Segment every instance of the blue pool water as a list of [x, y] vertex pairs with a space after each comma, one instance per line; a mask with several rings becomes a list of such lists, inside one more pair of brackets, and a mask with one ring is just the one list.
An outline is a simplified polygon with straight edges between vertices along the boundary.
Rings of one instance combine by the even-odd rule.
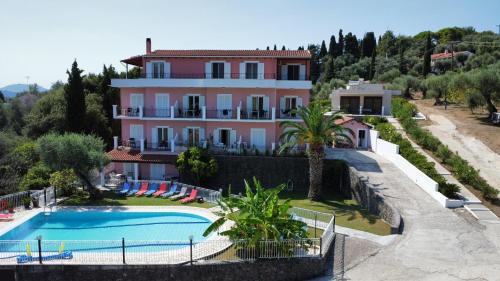
[[188, 241], [188, 237], [192, 235], [195, 241], [199, 242], [205, 239], [202, 234], [211, 223], [208, 219], [197, 215], [175, 212], [76, 212], [65, 211], [61, 212], [54, 212], [49, 215], [39, 214], [1, 236], [0, 240], [33, 240], [41, 234], [43, 240], [56, 240], [60, 241], [71, 240], [122, 240], [151, 240]]

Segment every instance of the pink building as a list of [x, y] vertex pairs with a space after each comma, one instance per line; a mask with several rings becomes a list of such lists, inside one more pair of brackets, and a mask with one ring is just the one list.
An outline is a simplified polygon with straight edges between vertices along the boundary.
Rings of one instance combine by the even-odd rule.
[[299, 106], [306, 106], [309, 101], [309, 92], [312, 86], [309, 76], [311, 54], [307, 51], [241, 50], [158, 50], [152, 51], [149, 37], [146, 41], [146, 54], [122, 60], [125, 64], [141, 67], [141, 77], [112, 80], [112, 86], [120, 89], [121, 103], [113, 106], [114, 117], [122, 121], [122, 135], [114, 137], [114, 150], [109, 153], [112, 159], [115, 171], [125, 174], [137, 179], [161, 179], [177, 174], [174, 166], [175, 156], [190, 146], [207, 147], [212, 150], [240, 153], [244, 150], [264, 152], [278, 149], [280, 132], [279, 123], [284, 120], [300, 121], [291, 111]]

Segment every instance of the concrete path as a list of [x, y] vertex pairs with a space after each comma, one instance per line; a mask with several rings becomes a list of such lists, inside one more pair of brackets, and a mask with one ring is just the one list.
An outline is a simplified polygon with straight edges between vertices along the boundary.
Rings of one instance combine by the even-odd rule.
[[459, 194], [463, 201], [464, 201], [465, 209], [471, 213], [475, 218], [482, 221], [491, 222], [495, 222], [500, 223], [500, 220], [492, 211], [482, 204], [481, 200], [479, 199], [455, 178], [441, 163], [437, 161], [432, 157], [424, 150], [417, 144], [410, 139], [401, 125], [397, 119], [392, 117], [387, 119], [412, 145], [412, 147], [418, 151], [428, 159], [428, 161], [434, 163], [437, 172], [445, 178], [447, 182], [457, 185], [460, 189]]
[[424, 127], [429, 130], [453, 151], [457, 151], [461, 157], [468, 161], [472, 166], [479, 170], [479, 174], [492, 186], [500, 190], [500, 153], [492, 150], [482, 142], [474, 137], [460, 133], [453, 122], [444, 116], [436, 114], [431, 114], [427, 117], [435, 124]]
[[[344, 278], [348, 280], [500, 280], [500, 224], [480, 223], [476, 220], [463, 209], [451, 210], [442, 207], [426, 193], [405, 176], [400, 170], [387, 160], [371, 152], [350, 150], [328, 150], [328, 158], [344, 159], [362, 175], [377, 186], [379, 190], [391, 204], [399, 210], [403, 218], [404, 226], [403, 234], [397, 237], [393, 243], [385, 247], [369, 246], [370, 255], [361, 254], [363, 259], [346, 266]], [[350, 253], [349, 243], [345, 244], [346, 257]]]

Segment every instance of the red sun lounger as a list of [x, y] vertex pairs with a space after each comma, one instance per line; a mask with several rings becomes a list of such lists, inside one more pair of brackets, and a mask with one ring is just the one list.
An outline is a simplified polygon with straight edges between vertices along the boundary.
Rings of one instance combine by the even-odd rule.
[[148, 191], [148, 182], [142, 182], [140, 190], [134, 195], [138, 197], [141, 196]]
[[152, 195], [153, 197], [157, 197], [166, 192], [167, 192], [167, 184], [166, 182], [162, 182], [160, 185], [159, 190], [158, 190], [154, 193]]
[[181, 203], [186, 203], [191, 202], [195, 200], [197, 195], [197, 191], [198, 190], [194, 189], [190, 192], [192, 193], [187, 197], [183, 199], [180, 200]]

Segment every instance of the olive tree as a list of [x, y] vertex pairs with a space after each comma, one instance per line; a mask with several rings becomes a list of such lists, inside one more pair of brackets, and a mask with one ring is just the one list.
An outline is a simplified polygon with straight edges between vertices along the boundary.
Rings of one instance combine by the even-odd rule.
[[99, 190], [92, 184], [91, 177], [91, 172], [107, 164], [109, 160], [104, 151], [105, 146], [102, 140], [94, 136], [74, 133], [67, 133], [62, 135], [54, 134], [50, 134], [40, 137], [37, 141], [37, 148], [42, 162], [55, 171], [59, 171], [68, 169], [72, 169], [78, 177], [84, 183], [88, 190], [92, 199], [97, 199], [101, 196]]

